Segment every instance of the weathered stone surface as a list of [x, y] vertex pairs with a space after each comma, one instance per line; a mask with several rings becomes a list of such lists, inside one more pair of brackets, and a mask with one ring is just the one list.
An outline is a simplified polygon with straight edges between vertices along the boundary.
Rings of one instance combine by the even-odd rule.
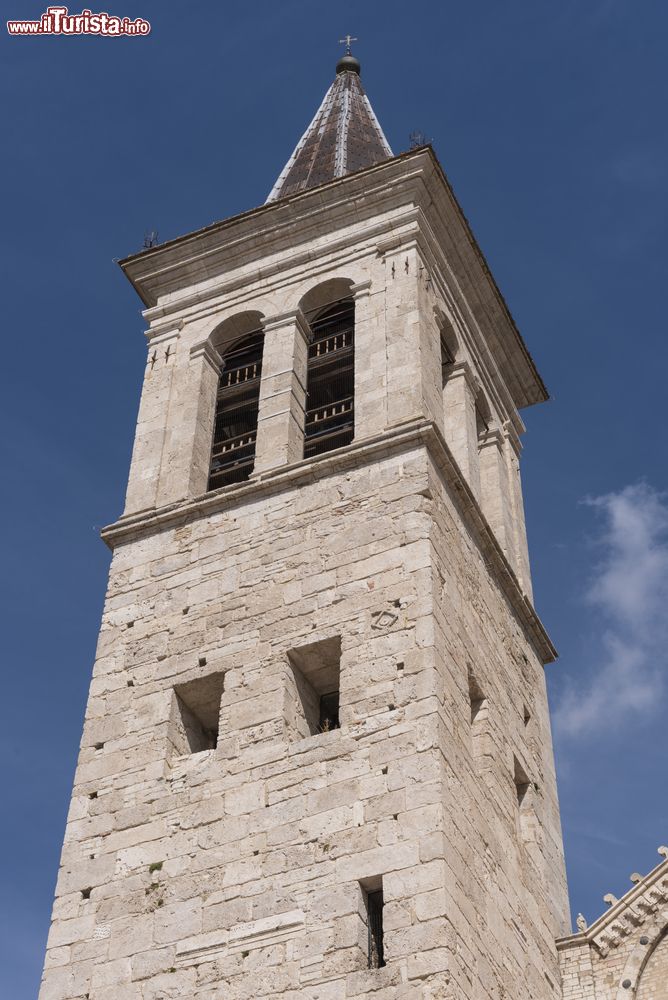
[[[114, 554], [66, 835], [41, 1000], [196, 998], [322, 1000], [375, 996], [388, 1000], [552, 1000], [560, 982], [555, 937], [565, 932], [568, 911], [543, 667], [553, 650], [524, 594], [530, 592], [516, 448], [507, 431], [522, 432], [515, 404], [540, 392], [507, 317], [486, 318], [479, 302], [495, 298], [489, 277], [471, 255], [467, 232], [428, 153], [390, 161], [360, 185], [360, 174], [267, 211], [165, 250], [173, 267], [153, 276], [148, 257], [128, 266], [147, 294], [150, 347], [125, 514], [106, 534]], [[203, 495], [216, 385], [211, 376], [220, 325], [249, 310], [265, 319], [286, 359], [272, 354], [261, 397], [260, 463], [250, 482]], [[300, 459], [304, 355], [301, 307], [319, 283], [336, 279], [352, 288], [356, 303], [355, 436], [352, 445], [308, 461]], [[321, 651], [337, 648], [341, 728], [313, 733], [307, 711], [331, 665]], [[386, 968], [368, 969], [365, 895], [383, 881]], [[439, 316], [452, 316], [457, 359], [477, 379], [450, 386], [441, 364]], [[457, 394], [464, 387], [485, 394], [494, 461], [481, 475], [474, 400]], [[470, 672], [484, 695], [485, 709], [471, 725]], [[520, 761], [533, 790], [520, 810], [514, 761]], [[207, 690], [220, 698], [217, 742], [209, 707], [200, 704]], [[325, 659], [308, 668], [314, 649]], [[202, 250], [197, 268], [186, 257]]]
[[564, 1000], [624, 1000], [631, 997], [640, 1000], [662, 1000], [667, 995], [668, 973], [668, 861], [664, 861], [644, 878], [634, 879], [635, 884], [622, 898], [611, 903], [610, 908], [589, 927], [578, 917], [578, 923], [583, 929], [558, 941]]

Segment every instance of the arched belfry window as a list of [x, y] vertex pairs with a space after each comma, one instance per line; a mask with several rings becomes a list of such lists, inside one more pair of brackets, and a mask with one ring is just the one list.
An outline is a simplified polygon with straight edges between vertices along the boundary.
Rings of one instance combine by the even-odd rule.
[[263, 331], [256, 331], [246, 336], [223, 354], [218, 387], [212, 451], [208, 490], [248, 479], [253, 470], [255, 456], [263, 345]]
[[304, 454], [305, 459], [349, 444], [354, 438], [354, 341], [355, 305], [352, 296], [320, 308], [308, 316], [311, 333], [308, 356]]

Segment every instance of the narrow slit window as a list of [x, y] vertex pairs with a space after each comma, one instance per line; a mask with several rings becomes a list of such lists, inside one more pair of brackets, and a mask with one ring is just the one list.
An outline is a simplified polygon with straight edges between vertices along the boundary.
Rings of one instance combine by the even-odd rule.
[[518, 759], [514, 756], [514, 781], [518, 806], [521, 810], [527, 799], [530, 787], [530, 781]]
[[471, 676], [469, 684], [470, 716], [471, 725], [474, 726], [480, 715], [486, 705], [486, 700], [480, 688], [474, 678]]
[[222, 486], [247, 480], [253, 471], [256, 444], [263, 343], [264, 338], [262, 331], [256, 331], [223, 355], [217, 395], [215, 422], [208, 490], [213, 490]]
[[453, 353], [448, 345], [444, 333], [441, 332], [440, 340], [441, 362], [441, 378], [442, 386], [445, 386], [455, 360]]
[[490, 416], [489, 409], [482, 397], [478, 396], [476, 400], [475, 407], [476, 431], [479, 441], [486, 436], [490, 429]]
[[319, 707], [319, 732], [326, 732], [340, 728], [339, 715], [339, 691], [337, 690], [320, 696]]
[[382, 888], [377, 890], [366, 892], [365, 897], [367, 917], [367, 959], [369, 968], [379, 968], [385, 966], [383, 926], [383, 908], [384, 904]]
[[514, 773], [513, 777], [516, 797], [519, 825], [520, 839], [526, 843], [537, 841], [538, 837], [538, 828], [535, 810], [535, 794], [538, 786], [533, 784], [519, 760], [515, 755], [513, 759], [514, 767]]
[[481, 757], [485, 751], [485, 738], [488, 726], [488, 703], [481, 686], [471, 671], [469, 670], [468, 680], [471, 740], [474, 757]]
[[311, 337], [308, 353], [304, 454], [305, 459], [350, 444], [354, 436], [354, 341], [355, 307], [353, 298], [348, 298], [320, 310], [310, 319]]

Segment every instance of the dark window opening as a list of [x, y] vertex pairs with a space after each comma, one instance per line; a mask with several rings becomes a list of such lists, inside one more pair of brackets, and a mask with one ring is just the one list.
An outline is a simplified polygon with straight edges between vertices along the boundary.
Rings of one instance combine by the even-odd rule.
[[380, 890], [365, 893], [366, 910], [367, 914], [368, 944], [368, 968], [379, 968], [385, 966], [383, 932], [383, 892], [381, 888]]
[[248, 479], [254, 468], [262, 361], [263, 337], [262, 331], [252, 334], [241, 343], [225, 354], [222, 364], [218, 388], [211, 462], [208, 488], [211, 490]]
[[354, 300], [350, 298], [336, 303], [317, 313], [310, 323], [312, 338], [308, 352], [307, 389], [304, 454], [305, 459], [352, 443], [354, 431]]
[[319, 702], [319, 732], [326, 732], [340, 728], [339, 715], [339, 690], [327, 694], [321, 695]]
[[530, 783], [528, 782], [520, 782], [516, 783], [517, 798], [518, 804], [521, 808], [524, 801], [526, 797], [530, 787]]
[[486, 708], [486, 700], [484, 695], [474, 678], [470, 675], [469, 680], [470, 719], [471, 725], [473, 726], [483, 710]]
[[489, 417], [481, 403], [476, 399], [475, 409], [476, 425], [476, 430], [478, 438], [482, 438], [489, 432], [490, 426]]
[[518, 806], [522, 812], [528, 801], [528, 794], [530, 789], [531, 783], [524, 769], [516, 757], [514, 757], [514, 781]]
[[451, 367], [454, 363], [455, 359], [453, 354], [449, 347], [442, 332], [440, 339], [441, 359], [441, 373], [442, 385], [444, 387], [450, 373]]

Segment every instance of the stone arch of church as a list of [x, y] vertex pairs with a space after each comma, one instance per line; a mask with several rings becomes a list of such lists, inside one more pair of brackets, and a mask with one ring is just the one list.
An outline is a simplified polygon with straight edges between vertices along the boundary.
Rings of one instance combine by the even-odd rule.
[[312, 286], [302, 295], [299, 301], [299, 307], [307, 319], [326, 307], [353, 295], [354, 280], [347, 277], [333, 277]]
[[615, 1000], [668, 1000], [668, 908], [664, 907], [649, 927], [644, 928], [644, 932], [628, 958], [621, 977]]
[[257, 310], [247, 310], [233, 314], [217, 324], [208, 337], [208, 342], [218, 353], [221, 357], [250, 335], [262, 330], [265, 322], [265, 315]]
[[218, 359], [218, 379], [213, 417], [211, 453], [208, 486], [208, 490], [244, 481], [252, 474], [255, 462], [264, 340], [264, 315], [258, 311], [251, 310], [232, 315], [219, 324], [210, 335], [209, 342]]
[[355, 314], [354, 285], [350, 278], [335, 277], [317, 284], [302, 296], [299, 306], [309, 326], [309, 340], [306, 379], [306, 406], [304, 418], [304, 459], [349, 445], [354, 438], [355, 422]]

